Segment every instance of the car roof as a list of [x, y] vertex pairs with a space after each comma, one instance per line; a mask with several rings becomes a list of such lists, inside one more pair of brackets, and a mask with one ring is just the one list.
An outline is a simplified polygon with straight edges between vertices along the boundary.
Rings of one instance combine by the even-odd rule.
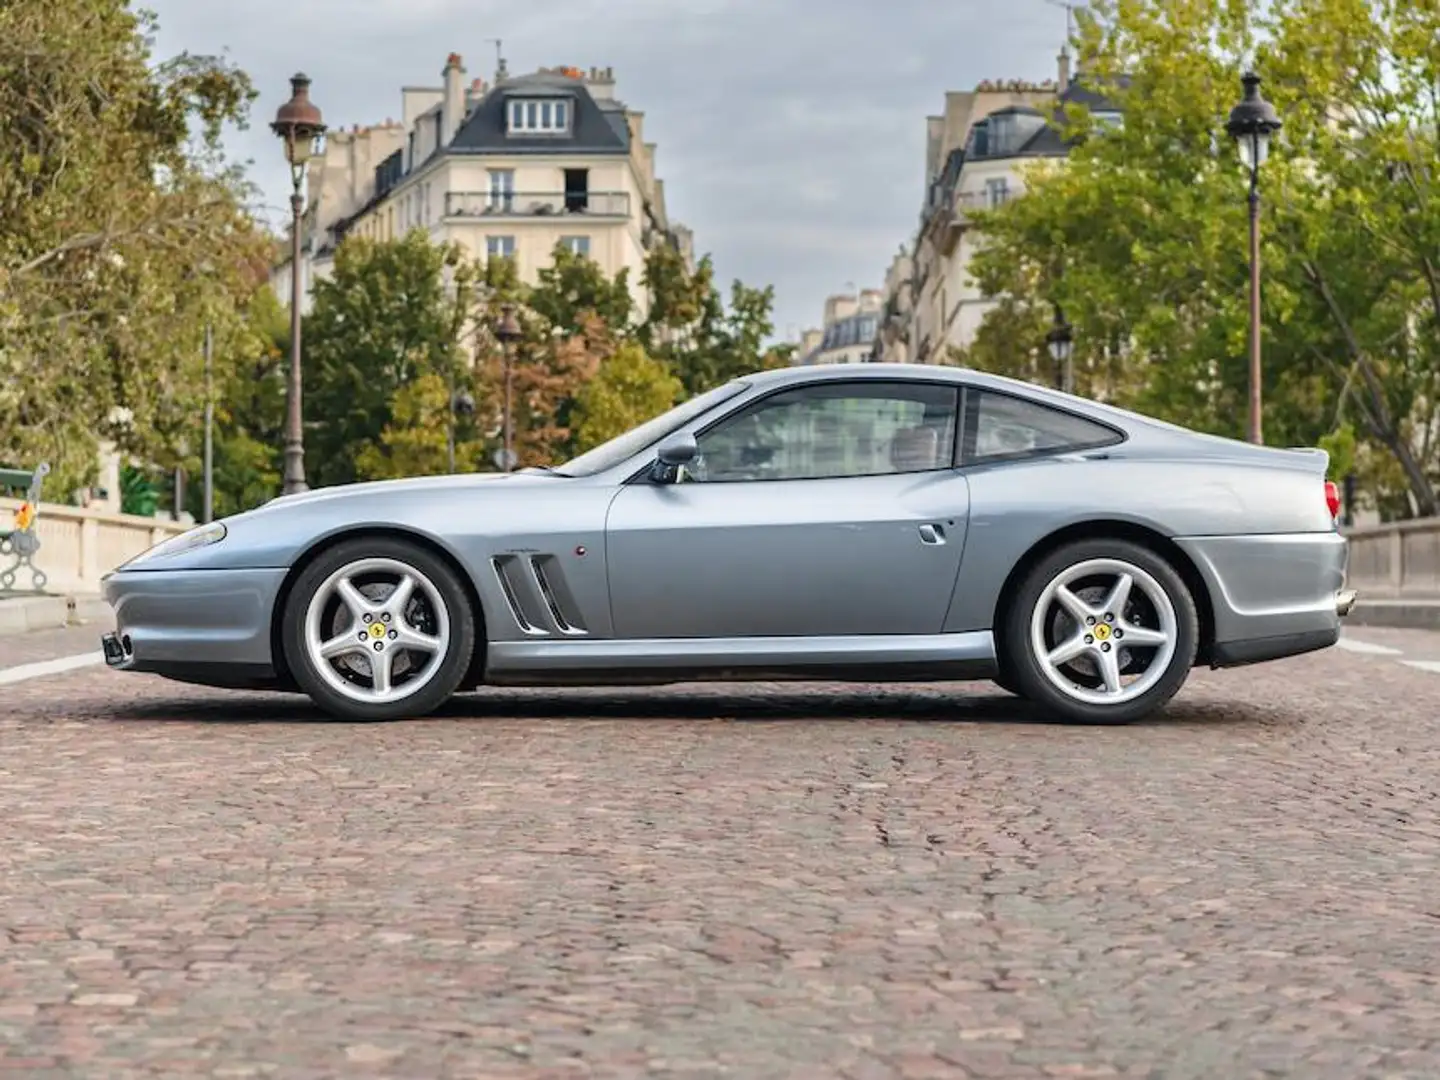
[[747, 374], [740, 379], [743, 383], [764, 388], [837, 380], [872, 379], [895, 379], [920, 382], [954, 382], [1014, 394], [1074, 411], [1114, 426], [1148, 425], [1148, 418], [1130, 411], [1066, 393], [1042, 385], [965, 367], [918, 364], [860, 362], [854, 363], [794, 366]]

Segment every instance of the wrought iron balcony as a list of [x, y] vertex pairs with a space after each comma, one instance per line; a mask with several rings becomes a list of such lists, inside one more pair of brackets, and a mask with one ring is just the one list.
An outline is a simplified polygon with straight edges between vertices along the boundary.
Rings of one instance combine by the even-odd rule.
[[609, 217], [628, 218], [630, 214], [630, 195], [626, 192], [597, 191], [581, 192], [452, 192], [446, 194], [445, 215], [449, 218], [482, 217], [502, 217], [506, 218], [581, 215], [589, 217]]

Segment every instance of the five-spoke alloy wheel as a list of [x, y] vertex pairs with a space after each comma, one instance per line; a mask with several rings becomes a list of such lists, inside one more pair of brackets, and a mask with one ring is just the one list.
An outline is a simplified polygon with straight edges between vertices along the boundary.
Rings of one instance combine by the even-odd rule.
[[1198, 639], [1198, 619], [1194, 600], [1181, 577], [1168, 562], [1149, 549], [1129, 541], [1098, 539], [1069, 543], [1041, 560], [1024, 579], [1002, 632], [1003, 649], [1019, 693], [1068, 719], [1096, 723], [1124, 723], [1146, 716], [1163, 706], [1182, 687], [1194, 662]]
[[345, 541], [324, 552], [302, 572], [289, 596], [284, 616], [283, 637], [286, 658], [299, 686], [320, 706], [343, 719], [383, 720], [430, 713], [453, 694], [468, 667], [475, 644], [474, 622], [467, 594], [448, 565], [418, 545], [389, 537]]

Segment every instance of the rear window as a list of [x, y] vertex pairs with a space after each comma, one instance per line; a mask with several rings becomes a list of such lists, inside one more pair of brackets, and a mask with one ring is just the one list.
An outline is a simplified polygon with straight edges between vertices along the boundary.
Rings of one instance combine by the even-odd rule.
[[966, 414], [967, 424], [964, 459], [967, 463], [1093, 448], [1119, 443], [1124, 437], [1114, 429], [1071, 413], [1003, 393], [972, 389], [967, 393]]

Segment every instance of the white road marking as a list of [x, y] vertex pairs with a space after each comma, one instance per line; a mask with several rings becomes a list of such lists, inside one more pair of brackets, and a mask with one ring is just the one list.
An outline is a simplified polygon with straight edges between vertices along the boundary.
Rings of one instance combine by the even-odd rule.
[[43, 677], [59, 674], [104, 662], [104, 652], [88, 653], [0, 669], [0, 685], [6, 685]]
[[1401, 661], [1406, 665], [1416, 669], [1432, 673], [1440, 674], [1440, 661]]
[[1342, 636], [1336, 645], [1340, 648], [1349, 651], [1362, 654], [1396, 656], [1401, 655], [1401, 650]]

